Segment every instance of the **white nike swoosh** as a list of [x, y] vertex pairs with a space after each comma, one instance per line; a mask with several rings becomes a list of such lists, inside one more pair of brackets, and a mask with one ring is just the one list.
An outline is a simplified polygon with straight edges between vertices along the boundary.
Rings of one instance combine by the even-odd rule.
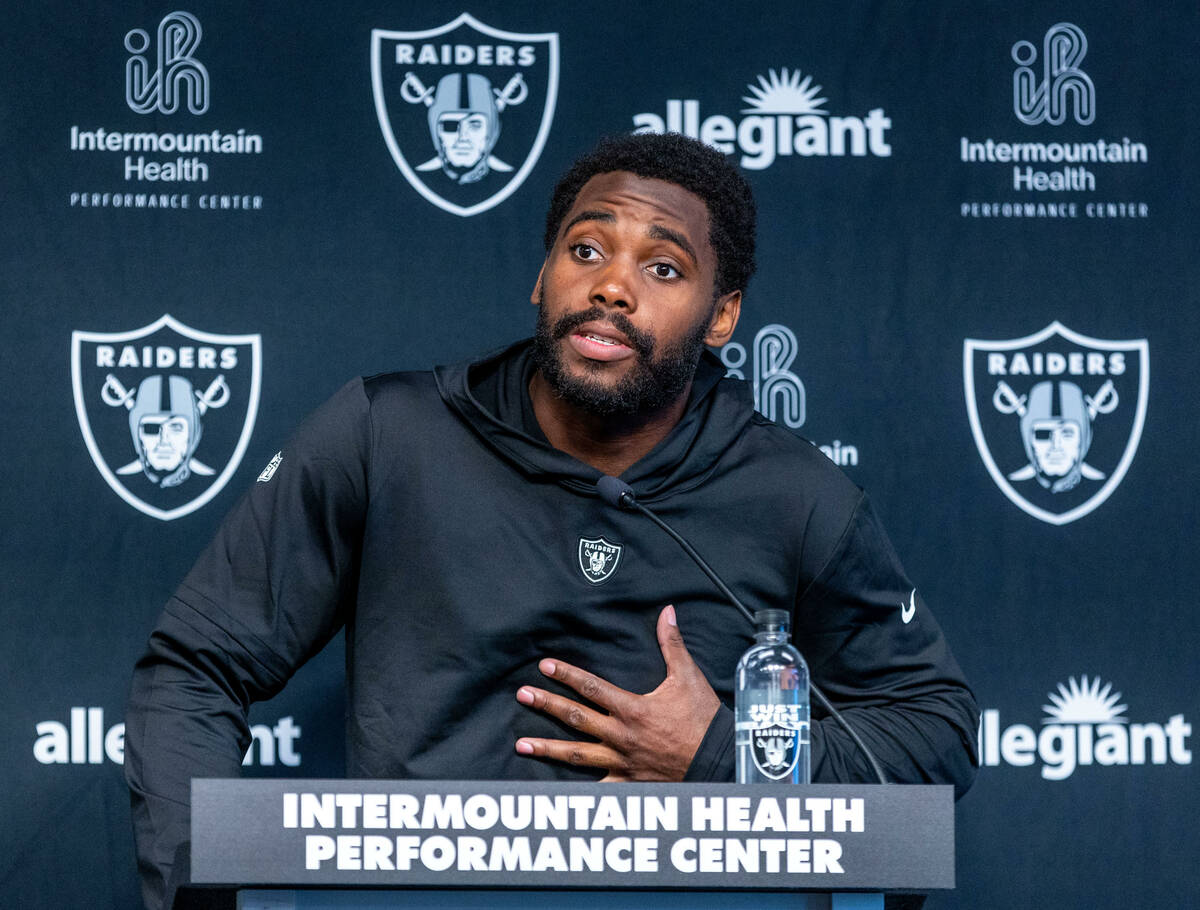
[[901, 611], [901, 616], [903, 623], [907, 624], [911, 622], [915, 614], [915, 588], [911, 591], [909, 603], [907, 605], [902, 602], [900, 603]]

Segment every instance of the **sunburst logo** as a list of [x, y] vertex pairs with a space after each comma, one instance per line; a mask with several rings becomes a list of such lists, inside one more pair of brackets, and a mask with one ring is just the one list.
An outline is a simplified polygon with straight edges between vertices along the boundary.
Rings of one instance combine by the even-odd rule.
[[1066, 685], [1061, 683], [1057, 684], [1058, 695], [1052, 692], [1047, 695], [1053, 705], [1042, 705], [1047, 715], [1041, 723], [1128, 723], [1127, 718], [1121, 716], [1127, 709], [1126, 705], [1117, 703], [1123, 698], [1121, 692], [1112, 693], [1112, 683], [1102, 684], [1098, 676], [1090, 682], [1085, 674], [1078, 681], [1072, 676]]
[[742, 114], [783, 114], [787, 115], [814, 114], [828, 114], [822, 107], [828, 99], [818, 97], [823, 87], [812, 85], [812, 76], [804, 76], [801, 81], [801, 71], [797, 69], [790, 72], [786, 67], [778, 70], [770, 69], [767, 77], [759, 75], [756, 84], [747, 84], [751, 94], [742, 98], [750, 107], [741, 109]]

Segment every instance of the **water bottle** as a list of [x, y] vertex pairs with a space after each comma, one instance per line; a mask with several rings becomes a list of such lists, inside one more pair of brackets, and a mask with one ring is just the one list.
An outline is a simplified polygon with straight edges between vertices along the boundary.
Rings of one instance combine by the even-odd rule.
[[735, 708], [736, 774], [738, 783], [810, 783], [810, 735], [809, 672], [803, 657], [789, 642], [789, 612], [777, 609], [756, 610], [755, 644], [741, 657], [736, 672]]

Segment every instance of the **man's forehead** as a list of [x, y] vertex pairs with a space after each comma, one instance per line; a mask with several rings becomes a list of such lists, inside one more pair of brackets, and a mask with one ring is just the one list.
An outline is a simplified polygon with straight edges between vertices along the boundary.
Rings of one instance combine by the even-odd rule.
[[620, 215], [632, 215], [649, 222], [663, 224], [683, 233], [695, 246], [708, 248], [709, 216], [707, 205], [701, 197], [676, 183], [656, 178], [645, 178], [626, 171], [614, 171], [595, 175], [586, 182], [575, 198], [564, 220], [564, 225], [569, 225], [583, 213], [596, 212], [612, 214], [615, 218]]

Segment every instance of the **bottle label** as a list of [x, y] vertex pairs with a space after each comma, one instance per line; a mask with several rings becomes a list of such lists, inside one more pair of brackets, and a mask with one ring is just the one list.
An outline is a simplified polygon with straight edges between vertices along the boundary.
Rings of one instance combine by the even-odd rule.
[[750, 741], [752, 758], [759, 771], [771, 780], [779, 780], [791, 775], [801, 751], [800, 747], [808, 738], [800, 735], [805, 732], [798, 705], [749, 705], [751, 722]]

